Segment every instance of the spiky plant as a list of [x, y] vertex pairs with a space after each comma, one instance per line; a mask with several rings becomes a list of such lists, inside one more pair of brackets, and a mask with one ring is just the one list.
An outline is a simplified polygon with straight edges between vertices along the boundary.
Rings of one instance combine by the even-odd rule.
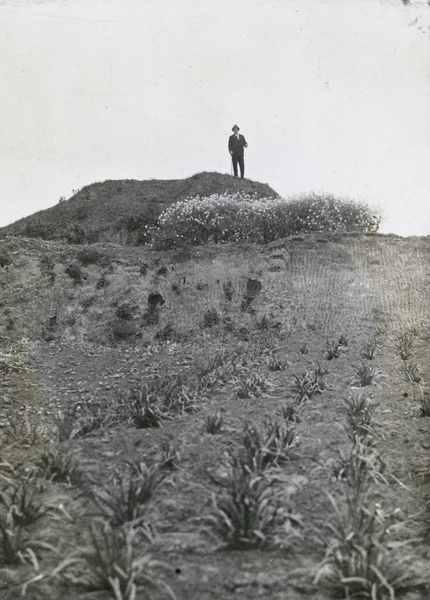
[[272, 544], [277, 531], [288, 518], [294, 524], [300, 524], [300, 517], [292, 513], [288, 514], [283, 507], [279, 493], [275, 487], [276, 483], [275, 479], [254, 473], [242, 462], [240, 457], [234, 457], [232, 461], [228, 477], [223, 492], [217, 496], [213, 495], [213, 510], [207, 521], [217, 536], [223, 540], [227, 547], [238, 549], [247, 549], [265, 546]]
[[239, 382], [235, 387], [236, 393], [239, 398], [259, 397], [262, 392], [266, 391], [268, 384], [266, 376], [261, 371], [252, 370], [252, 371], [241, 377]]
[[26, 479], [21, 481], [15, 481], [13, 485], [8, 487], [0, 493], [0, 560], [6, 564], [13, 564], [19, 562], [22, 558], [22, 553], [28, 546], [30, 542], [27, 527], [40, 519], [50, 511], [51, 507], [40, 502], [38, 498], [38, 491], [34, 481]]
[[125, 405], [117, 399], [108, 397], [96, 400], [92, 399], [79, 403], [76, 408], [77, 422], [74, 437], [78, 437], [86, 435], [98, 429], [114, 426], [126, 418]]
[[209, 434], [215, 435], [221, 432], [222, 427], [223, 423], [223, 419], [222, 414], [218, 411], [206, 416], [205, 420], [205, 424], [206, 430]]
[[380, 370], [373, 366], [367, 364], [363, 362], [360, 366], [354, 369], [354, 374], [351, 383], [352, 386], [359, 387], [365, 387], [377, 382], [382, 378], [382, 374]]
[[22, 525], [17, 525], [13, 508], [11, 508], [5, 512], [0, 512], [0, 560], [4, 563], [9, 565], [20, 562], [20, 554], [24, 549], [27, 543], [28, 537], [26, 530]]
[[397, 351], [401, 359], [405, 361], [409, 359], [413, 355], [412, 350], [414, 343], [415, 333], [412, 329], [399, 335], [395, 340], [394, 344]]
[[129, 403], [131, 407], [131, 419], [134, 425], [139, 429], [150, 428], [156, 428], [160, 427], [164, 416], [161, 411], [159, 405], [159, 399], [157, 395], [151, 392], [148, 386], [142, 385], [140, 388], [131, 390], [129, 399]]
[[338, 344], [341, 346], [348, 346], [348, 339], [346, 335], [345, 334], [341, 334], [338, 339]]
[[309, 348], [308, 344], [304, 342], [300, 344], [299, 349], [300, 353], [304, 355], [309, 353]]
[[430, 396], [426, 395], [425, 395], [421, 398], [420, 403], [420, 413], [421, 415], [426, 417], [430, 417]]
[[171, 470], [177, 469], [181, 459], [181, 455], [177, 445], [171, 441], [167, 440], [162, 443], [161, 448], [161, 453], [160, 462], [159, 466], [164, 469]]
[[297, 402], [292, 401], [286, 404], [283, 404], [280, 409], [282, 417], [285, 421], [289, 421], [298, 423], [302, 421], [302, 418], [300, 414], [300, 408]]
[[[84, 587], [89, 591], [108, 590], [116, 600], [134, 600], [138, 597], [150, 600], [155, 590], [162, 590], [175, 600], [175, 595], [157, 571], [163, 566], [149, 555], [139, 555], [136, 546], [138, 531], [131, 529], [115, 528], [105, 522], [96, 527], [94, 525], [90, 531], [91, 545], [83, 550], [81, 554], [82, 562], [80, 573], [69, 574], [66, 570], [62, 572], [62, 577], [67, 581]], [[76, 572], [76, 564], [73, 571]]]
[[269, 357], [268, 363], [268, 367], [270, 371], [281, 371], [285, 370], [287, 363], [287, 361], [283, 359], [279, 356], [275, 354], [274, 354]]
[[295, 439], [295, 429], [286, 423], [279, 424], [271, 421], [263, 432], [254, 426], [248, 425], [244, 428], [241, 445], [238, 449], [238, 458], [246, 467], [250, 471], [256, 473], [260, 473], [269, 468], [290, 460], [291, 454], [291, 449]]
[[341, 353], [341, 344], [337, 341], [331, 341], [327, 340], [325, 354], [325, 358], [330, 361], [339, 357]]
[[276, 466], [289, 461], [291, 457], [291, 449], [295, 441], [296, 435], [295, 429], [287, 423], [278, 423], [274, 421], [268, 424], [263, 440], [264, 444], [262, 449], [265, 461], [271, 465]]
[[378, 342], [377, 342], [376, 338], [373, 338], [365, 340], [363, 348], [361, 352], [362, 357], [367, 360], [372, 360], [376, 357], [377, 351]]
[[346, 483], [349, 489], [358, 495], [366, 494], [374, 482], [380, 480], [381, 460], [376, 450], [371, 445], [363, 444], [358, 440], [352, 446], [347, 453], [341, 453], [334, 467], [336, 477], [340, 480]]
[[403, 369], [404, 375], [405, 380], [412, 383], [422, 383], [422, 378], [420, 368], [417, 364], [413, 362], [409, 362], [405, 361], [403, 365]]
[[349, 433], [353, 442], [362, 441], [371, 434], [374, 421], [373, 413], [375, 409], [375, 405], [366, 397], [362, 394], [354, 395], [342, 401], [346, 413]]
[[125, 524], [138, 525], [143, 521], [146, 513], [146, 505], [151, 498], [155, 490], [161, 482], [163, 477], [159, 466], [148, 467], [142, 462], [128, 463], [131, 471], [120, 474], [115, 474], [115, 484], [111, 491], [101, 490], [92, 491], [90, 495], [98, 509], [98, 513], [114, 527], [118, 527]]
[[323, 379], [323, 375], [319, 374], [316, 369], [315, 371], [307, 371], [300, 375], [294, 375], [295, 382], [293, 384], [292, 391], [296, 396], [299, 403], [306, 401], [311, 400], [315, 394], [320, 394], [325, 388], [325, 383]]
[[53, 413], [52, 417], [57, 433], [58, 440], [60, 443], [73, 438], [77, 433], [79, 429], [77, 426], [77, 414], [80, 404], [76, 404], [60, 410], [60, 409]]
[[25, 527], [37, 521], [53, 509], [50, 506], [43, 504], [40, 500], [36, 482], [31, 479], [27, 479], [18, 482], [0, 493], [0, 504], [7, 513], [11, 512], [14, 526], [21, 527]]
[[58, 449], [46, 450], [40, 457], [37, 469], [39, 475], [56, 482], [67, 483], [70, 485], [81, 485], [84, 481], [84, 466], [88, 465], [88, 461], [83, 459], [75, 454], [62, 452]]
[[387, 530], [384, 513], [380, 509], [369, 507], [365, 496], [354, 495], [352, 500], [348, 496], [343, 510], [334, 497], [327, 493], [331, 506], [331, 518], [327, 525], [327, 530], [324, 535], [327, 547], [325, 559], [314, 570], [314, 584], [326, 587], [334, 594], [347, 598], [366, 598], [373, 600], [396, 599], [396, 593], [424, 586], [427, 578], [417, 576], [412, 569], [413, 557], [409, 555], [400, 560], [393, 552], [388, 550], [385, 540]]

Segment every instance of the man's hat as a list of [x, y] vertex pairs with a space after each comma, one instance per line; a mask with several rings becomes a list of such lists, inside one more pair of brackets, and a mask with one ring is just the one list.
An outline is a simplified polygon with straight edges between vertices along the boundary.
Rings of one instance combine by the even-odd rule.
[[232, 131], [237, 128], [239, 130], [240, 130], [239, 126], [235, 124], [232, 128]]

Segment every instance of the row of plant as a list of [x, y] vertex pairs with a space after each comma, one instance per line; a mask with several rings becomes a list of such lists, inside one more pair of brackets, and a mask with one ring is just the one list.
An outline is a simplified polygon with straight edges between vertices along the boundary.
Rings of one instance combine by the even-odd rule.
[[[393, 599], [408, 590], [426, 590], [429, 583], [428, 578], [419, 571], [417, 557], [412, 548], [417, 539], [417, 523], [395, 510], [389, 513], [377, 500], [378, 487], [394, 481], [402, 485], [393, 475], [386, 471], [384, 463], [377, 450], [374, 432], [375, 428], [374, 414], [377, 404], [363, 394], [353, 394], [342, 402], [346, 418], [346, 430], [351, 444], [348, 450], [338, 458], [332, 471], [342, 487], [335, 495], [326, 491], [331, 517], [323, 536], [326, 547], [325, 559], [314, 569], [314, 584], [324, 587], [337, 596], [341, 595], [346, 598], [369, 598], [373, 600]], [[401, 556], [399, 550], [405, 548], [409, 551]]]
[[[1, 562], [11, 568], [19, 566], [24, 568], [17, 577], [12, 569], [8, 572], [11, 585], [18, 587], [23, 597], [29, 588], [44, 595], [51, 585], [73, 586], [78, 592], [108, 590], [116, 600], [134, 600], [139, 589], [146, 594], [153, 588], [160, 588], [175, 598], [162, 574], [164, 565], [154, 560], [146, 550], [153, 537], [151, 527], [145, 523], [146, 507], [157, 487], [163, 483], [170, 463], [165, 462], [148, 467], [143, 463], [129, 463], [121, 473], [114, 473], [108, 492], [98, 486], [89, 486], [88, 480], [81, 478], [85, 465], [77, 457], [67, 456], [56, 450], [42, 454], [38, 463], [26, 475], [20, 469], [4, 462], [0, 466], [1, 485], [0, 502], [0, 548]], [[86, 513], [81, 511], [77, 518], [64, 507], [48, 503], [43, 493], [46, 479], [58, 484], [63, 482], [78, 484], [83, 488], [89, 507]], [[78, 549], [60, 547], [49, 534], [49, 526], [61, 523], [63, 528], [69, 524], [78, 525], [86, 533], [84, 545]]]
[[[156, 462], [149, 466], [144, 462], [127, 463], [102, 486], [90, 478], [83, 457], [57, 449], [44, 453], [31, 473], [3, 462], [0, 466], [2, 485], [0, 523], [2, 561], [10, 565], [28, 565], [23, 589], [42, 587], [56, 581], [84, 590], [108, 590], [116, 600], [132, 600], [137, 594], [156, 586], [172, 595], [163, 578], [163, 567], [151, 557], [150, 545], [156, 534], [153, 524], [147, 520], [149, 502], [158, 488], [167, 483], [170, 473], [180, 462], [180, 454], [175, 444], [167, 443], [160, 449]], [[331, 518], [329, 526], [319, 533], [327, 547], [325, 560], [315, 570], [314, 582], [346, 597], [393, 598], [399, 591], [425, 583], [411, 567], [412, 553], [402, 560], [388, 547], [393, 541], [407, 547], [408, 539], [396, 539], [398, 516], [387, 513], [375, 503], [375, 486], [387, 484], [390, 475], [383, 472], [381, 460], [375, 446], [374, 427], [375, 404], [363, 395], [354, 394], [343, 402], [351, 448], [336, 463], [334, 472], [341, 487], [336, 493], [327, 495]], [[327, 368], [317, 363], [314, 368], [293, 376], [289, 390], [291, 399], [282, 405], [276, 417], [261, 428], [251, 425], [246, 426], [234, 448], [229, 452], [225, 466], [226, 476], [218, 481], [212, 499], [212, 511], [203, 520], [208, 532], [224, 547], [240, 549], [250, 548], [285, 547], [304, 527], [303, 519], [297, 510], [293, 496], [298, 484], [292, 472], [298, 454], [296, 428], [314, 399], [328, 389]], [[268, 389], [268, 371], [285, 370], [286, 362], [265, 336], [260, 345], [239, 344], [233, 352], [216, 354], [209, 360], [201, 362], [192, 374], [168, 377], [143, 384], [125, 397], [113, 399], [110, 404], [76, 404], [69, 416], [58, 415], [57, 426], [60, 441], [82, 436], [100, 427], [110, 427], [127, 421], [141, 427], [157, 427], [167, 420], [204, 406], [203, 395], [221, 386], [230, 386], [232, 399], [256, 397]], [[63, 519], [68, 510], [47, 504], [43, 497], [43, 479], [79, 486], [90, 509], [79, 517], [90, 532], [83, 549], [70, 551], [60, 559], [58, 547], [35, 530], [35, 524], [48, 519]], [[351, 370], [350, 385], [364, 388], [383, 379], [380, 371], [365, 362]], [[218, 411], [204, 416], [204, 428], [214, 435], [222, 431], [222, 415]], [[375, 356], [378, 344], [376, 338], [364, 343], [362, 354], [369, 362]], [[335, 342], [343, 349], [349, 344], [346, 337], [341, 335]], [[56, 557], [56, 565], [45, 559], [48, 554]], [[404, 532], [409, 523], [404, 519], [400, 522]]]

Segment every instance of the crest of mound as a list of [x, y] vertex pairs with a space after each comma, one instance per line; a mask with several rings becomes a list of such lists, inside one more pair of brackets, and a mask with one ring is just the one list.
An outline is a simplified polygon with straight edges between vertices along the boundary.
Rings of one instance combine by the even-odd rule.
[[187, 197], [240, 192], [253, 195], [257, 198], [280, 196], [268, 185], [246, 179], [237, 179], [228, 175], [212, 172], [204, 172], [185, 179], [165, 180], [111, 180], [86, 186], [69, 199], [60, 202], [52, 208], [37, 212], [10, 225], [0, 229], [0, 237], [10, 235], [63, 241], [74, 244], [84, 244], [100, 242], [110, 242], [125, 245], [141, 245], [147, 241], [147, 228], [154, 225], [162, 211], [172, 204]]

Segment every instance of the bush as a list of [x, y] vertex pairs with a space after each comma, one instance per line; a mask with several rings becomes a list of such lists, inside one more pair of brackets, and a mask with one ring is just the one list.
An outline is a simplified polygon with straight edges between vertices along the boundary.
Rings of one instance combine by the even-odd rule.
[[65, 269], [65, 273], [76, 282], [81, 282], [82, 280], [83, 274], [81, 269], [79, 265], [77, 264], [71, 264]]
[[98, 251], [93, 248], [89, 247], [85, 248], [78, 253], [77, 258], [84, 267], [90, 264], [98, 263], [102, 257]]
[[227, 242], [244, 240], [252, 242], [265, 243], [293, 234], [315, 232], [344, 232], [348, 231], [369, 232], [377, 231], [382, 217], [366, 205], [345, 199], [339, 199], [327, 194], [312, 194], [289, 200], [278, 198], [266, 198], [258, 199], [239, 194], [229, 195], [220, 195], [216, 194], [208, 197], [187, 198], [172, 205], [160, 215], [153, 239], [156, 247], [163, 248], [173, 247], [185, 243], [200, 244], [208, 241]]
[[127, 321], [133, 319], [134, 309], [129, 303], [124, 303], [117, 308], [116, 312], [116, 316], [120, 319], [122, 319]]
[[112, 328], [112, 332], [114, 339], [119, 340], [123, 340], [135, 335], [136, 335], [136, 329], [133, 324], [127, 321], [123, 320], [118, 320], [113, 323]]

